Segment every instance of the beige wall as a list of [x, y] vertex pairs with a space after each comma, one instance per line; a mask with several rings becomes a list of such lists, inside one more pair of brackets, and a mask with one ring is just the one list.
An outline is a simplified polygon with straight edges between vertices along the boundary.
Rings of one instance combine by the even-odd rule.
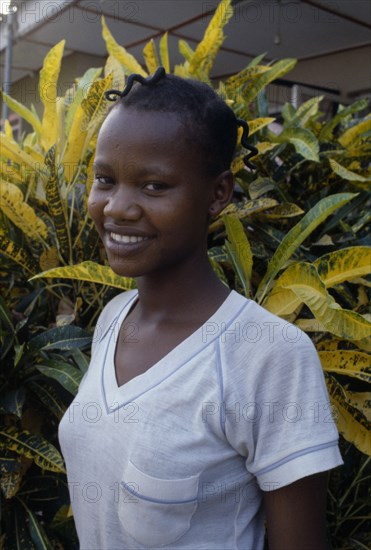
[[[287, 75], [288, 79], [312, 85], [336, 89], [341, 92], [340, 101], [347, 103], [351, 102], [358, 96], [364, 94], [369, 93], [371, 82], [371, 47], [364, 47], [354, 50], [328, 55], [317, 58], [300, 61], [292, 72]], [[349, 78], [349, 67], [351, 67], [351, 78]], [[347, 69], [342, 71], [342, 67]]]

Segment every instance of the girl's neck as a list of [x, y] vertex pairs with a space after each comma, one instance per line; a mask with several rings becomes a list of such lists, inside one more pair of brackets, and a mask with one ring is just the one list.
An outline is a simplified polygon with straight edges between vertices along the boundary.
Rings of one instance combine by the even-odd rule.
[[137, 278], [137, 284], [139, 295], [139, 300], [135, 309], [137, 316], [145, 322], [152, 321], [157, 322], [183, 319], [197, 322], [199, 317], [210, 311], [210, 315], [218, 308], [228, 295], [230, 291], [219, 279], [213, 270], [206, 256], [205, 260], [189, 265], [187, 270], [182, 264], [181, 274], [174, 268], [165, 273]]

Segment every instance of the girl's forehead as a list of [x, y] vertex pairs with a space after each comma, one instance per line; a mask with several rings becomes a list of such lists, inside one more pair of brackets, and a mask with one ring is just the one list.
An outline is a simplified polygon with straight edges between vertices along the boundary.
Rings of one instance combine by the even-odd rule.
[[125, 108], [118, 104], [108, 115], [101, 128], [98, 138], [97, 147], [106, 149], [111, 147], [122, 148], [141, 146], [148, 148], [171, 147], [171, 151], [189, 148], [192, 142], [189, 132], [182, 120], [176, 113], [170, 112], [162, 112], [142, 110], [137, 110], [133, 108]]
[[203, 157], [198, 146], [183, 122], [176, 113], [170, 113], [150, 111], [141, 111], [131, 108], [125, 108], [119, 105], [110, 112], [99, 133], [96, 151], [96, 162], [101, 163], [115, 163], [120, 166], [124, 160], [126, 164], [149, 164], [154, 163], [158, 166], [158, 162], [163, 163], [167, 170], [171, 166], [173, 170], [183, 169], [186, 165], [188, 170], [197, 173], [203, 173], [205, 169]]
[[124, 131], [129, 128], [132, 131], [136, 130], [153, 131], [158, 131], [165, 130], [169, 133], [174, 133], [185, 129], [184, 125], [179, 115], [173, 112], [168, 112], [145, 110], [138, 110], [132, 107], [128, 108], [118, 105], [109, 114], [104, 122], [103, 127], [107, 125], [111, 127], [116, 127]]

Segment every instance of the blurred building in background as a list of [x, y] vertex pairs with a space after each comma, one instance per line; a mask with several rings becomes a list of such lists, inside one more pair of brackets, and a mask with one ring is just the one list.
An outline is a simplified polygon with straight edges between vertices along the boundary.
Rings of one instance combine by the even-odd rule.
[[[265, 62], [290, 57], [298, 58], [299, 62], [292, 72], [268, 87], [271, 114], [278, 114], [283, 104], [289, 101], [296, 105], [315, 95], [325, 95], [322, 110], [335, 111], [339, 103], [348, 104], [370, 93], [371, 83], [371, 1], [364, 0], [234, 0], [234, 15], [225, 28], [226, 38], [212, 71], [212, 77], [216, 79], [226, 77], [242, 69], [257, 55], [266, 52]], [[65, 55], [60, 76], [61, 96], [87, 68], [104, 66], [107, 53], [101, 34], [101, 16], [105, 16], [107, 24], [116, 40], [142, 63], [142, 48], [152, 37], [157, 43], [164, 32], [168, 32], [171, 65], [184, 61], [178, 51], [178, 41], [183, 38], [192, 48], [199, 42], [218, 3], [214, 0], [13, 0], [0, 0], [3, 14], [0, 24], [0, 65], [2, 87], [16, 99], [29, 106], [33, 104], [38, 112], [41, 107], [38, 95], [38, 72], [49, 49], [62, 39], [66, 39]], [[13, 115], [12, 125], [20, 125], [17, 117]]]

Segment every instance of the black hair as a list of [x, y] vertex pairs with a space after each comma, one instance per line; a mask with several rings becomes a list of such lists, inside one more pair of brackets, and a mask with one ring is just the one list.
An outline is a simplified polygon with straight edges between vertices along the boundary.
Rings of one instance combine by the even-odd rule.
[[193, 144], [199, 147], [205, 161], [207, 172], [211, 175], [216, 175], [230, 168], [236, 146], [238, 126], [243, 126], [242, 145], [251, 152], [243, 158], [245, 163], [251, 169], [256, 168], [247, 159], [257, 154], [257, 149], [247, 142], [248, 132], [248, 127], [246, 122], [236, 117], [233, 111], [215, 92], [210, 86], [202, 82], [165, 73], [165, 69], [161, 67], [156, 70], [153, 76], [146, 78], [137, 74], [132, 74], [128, 77], [126, 87], [122, 92], [117, 90], [109, 90], [104, 94], [109, 101], [115, 101], [120, 97], [119, 104], [139, 110], [148, 111], [174, 113], [178, 116], [187, 129], [187, 133]]

